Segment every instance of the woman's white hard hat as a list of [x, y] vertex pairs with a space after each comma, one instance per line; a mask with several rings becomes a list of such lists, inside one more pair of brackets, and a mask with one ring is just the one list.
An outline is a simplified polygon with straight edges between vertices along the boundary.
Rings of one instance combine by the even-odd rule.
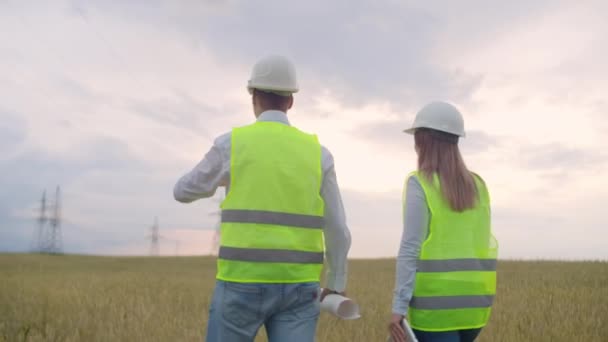
[[460, 137], [465, 137], [464, 122], [463, 117], [456, 107], [448, 103], [439, 101], [435, 101], [426, 105], [417, 113], [412, 126], [404, 131], [405, 132], [413, 135], [418, 128], [427, 128], [456, 135]]

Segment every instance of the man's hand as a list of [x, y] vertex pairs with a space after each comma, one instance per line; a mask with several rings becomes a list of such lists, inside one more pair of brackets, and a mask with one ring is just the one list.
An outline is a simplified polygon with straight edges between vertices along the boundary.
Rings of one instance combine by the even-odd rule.
[[326, 288], [323, 288], [321, 293], [320, 296], [320, 301], [322, 302], [327, 295], [330, 294], [340, 294], [338, 295], [346, 296], [346, 292], [345, 291], [339, 292]]
[[401, 324], [401, 322], [404, 317], [403, 315], [393, 313], [391, 317], [390, 322], [388, 326], [389, 332], [391, 336], [393, 342], [407, 342], [410, 340], [406, 336], [406, 334]]

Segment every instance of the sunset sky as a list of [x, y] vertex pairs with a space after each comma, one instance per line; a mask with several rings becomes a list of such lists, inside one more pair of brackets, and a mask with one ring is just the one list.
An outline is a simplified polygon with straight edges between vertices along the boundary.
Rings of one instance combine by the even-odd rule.
[[417, 166], [412, 137], [402, 133], [421, 106], [432, 100], [449, 101], [462, 110], [468, 134], [460, 144], [467, 165], [486, 179], [492, 198], [493, 230], [500, 243], [500, 258], [608, 259], [608, 228], [605, 217], [608, 194], [608, 10], [607, 1], [298, 1], [39, 1], [0, 0], [0, 252], [29, 251], [36, 229], [35, 214], [44, 188], [50, 193], [60, 184], [63, 192], [63, 239], [65, 252], [97, 254], [147, 254], [150, 245], [146, 238], [155, 216], [159, 218], [162, 254], [174, 254], [174, 241], [179, 241], [179, 254], [208, 254], [216, 220], [217, 200], [203, 200], [187, 205], [176, 202], [171, 193], [176, 180], [201, 160], [216, 136], [254, 120], [246, 84], [253, 63], [270, 53], [288, 56], [296, 66], [301, 86], [289, 115], [292, 125], [315, 134], [333, 154], [352, 238], [351, 257], [395, 257], [401, 234], [401, 192], [405, 176]]

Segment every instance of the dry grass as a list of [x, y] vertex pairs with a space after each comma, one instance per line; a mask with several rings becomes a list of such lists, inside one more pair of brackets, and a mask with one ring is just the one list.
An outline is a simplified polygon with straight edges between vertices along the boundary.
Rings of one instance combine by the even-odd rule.
[[[129, 258], [70, 256], [0, 255], [0, 341], [202, 341], [204, 333], [207, 311], [214, 283], [215, 263], [213, 259], [200, 257], [168, 258]], [[608, 262], [500, 262], [498, 295], [491, 322], [482, 332], [479, 341], [608, 341]], [[389, 315], [394, 277], [394, 260], [355, 260], [350, 263], [349, 295], [358, 300], [362, 308], [363, 318], [357, 321], [341, 321], [323, 313], [317, 333], [318, 341], [385, 341], [385, 325]], [[264, 341], [263, 334], [257, 340]]]

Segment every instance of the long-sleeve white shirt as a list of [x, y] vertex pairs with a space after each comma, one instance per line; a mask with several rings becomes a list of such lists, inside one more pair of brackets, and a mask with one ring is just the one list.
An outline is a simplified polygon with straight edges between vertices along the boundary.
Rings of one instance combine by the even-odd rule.
[[[347, 256], [351, 241], [350, 233], [346, 223], [345, 214], [336, 176], [333, 157], [329, 151], [322, 146], [321, 161], [323, 172], [320, 194], [325, 204], [324, 223], [325, 253], [327, 262], [326, 287], [336, 291], [345, 291], [347, 276]], [[228, 193], [230, 185], [230, 171], [231, 131], [218, 137], [211, 148], [194, 169], [179, 179], [174, 188], [174, 196], [177, 201], [187, 203], [198, 199], [212, 197], [219, 186], [225, 186]], [[264, 112], [258, 117], [257, 121], [270, 121], [290, 125], [286, 113], [272, 110]]]
[[431, 214], [426, 201], [426, 196], [419, 181], [415, 175], [408, 178], [405, 190], [405, 199], [403, 209], [403, 232], [397, 259], [396, 268], [396, 277], [392, 308], [392, 312], [396, 314], [407, 315], [409, 305], [414, 289], [417, 262], [423, 241], [427, 238]]

